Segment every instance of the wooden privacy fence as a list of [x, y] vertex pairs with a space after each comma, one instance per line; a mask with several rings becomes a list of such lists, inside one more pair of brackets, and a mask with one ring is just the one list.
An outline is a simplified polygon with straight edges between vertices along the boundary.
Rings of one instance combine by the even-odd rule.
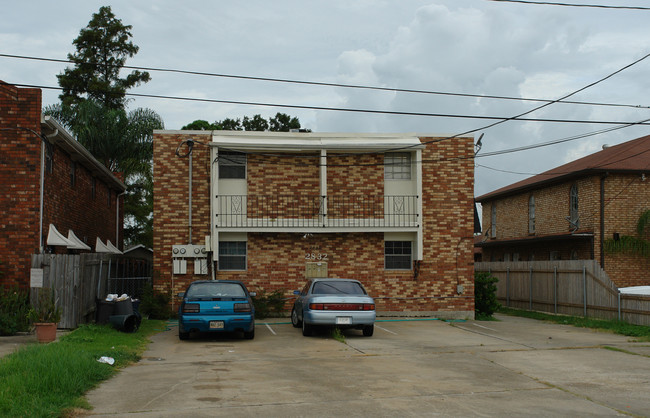
[[497, 286], [497, 297], [501, 303], [508, 307], [561, 314], [619, 320], [638, 325], [650, 325], [650, 297], [636, 295], [622, 294], [596, 260], [569, 260], [563, 261], [499, 262], [475, 262], [475, 272], [488, 272], [499, 279]]
[[[32, 254], [31, 269], [42, 269], [43, 275], [43, 287], [52, 288], [57, 306], [62, 307], [62, 318], [58, 325], [59, 328], [75, 328], [80, 324], [91, 322], [94, 318], [97, 300], [105, 298], [108, 293], [113, 293], [109, 287], [109, 278], [114, 281], [116, 267], [123, 263], [118, 256], [104, 253], [87, 253], [75, 255]], [[36, 302], [40, 288], [31, 286], [30, 293], [30, 299]], [[147, 283], [151, 283], [150, 276]]]

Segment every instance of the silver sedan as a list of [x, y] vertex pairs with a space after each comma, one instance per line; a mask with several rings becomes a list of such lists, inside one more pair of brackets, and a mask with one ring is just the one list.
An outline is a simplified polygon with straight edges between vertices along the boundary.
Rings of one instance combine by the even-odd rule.
[[311, 336], [314, 326], [325, 326], [343, 328], [350, 328], [362, 330], [364, 336], [372, 336], [374, 331], [374, 323], [376, 318], [375, 303], [359, 281], [350, 279], [337, 279], [322, 278], [318, 279], [310, 279], [302, 290], [293, 292], [298, 296], [294, 303], [291, 315], [292, 325], [297, 328], [302, 327], [303, 336]]

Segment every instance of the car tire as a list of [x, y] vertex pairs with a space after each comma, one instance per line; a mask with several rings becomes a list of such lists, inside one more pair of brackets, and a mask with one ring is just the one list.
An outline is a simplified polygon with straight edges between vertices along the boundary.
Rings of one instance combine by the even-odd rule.
[[302, 326], [302, 332], [303, 336], [311, 336], [312, 334], [312, 326], [306, 323], [303, 317]]
[[299, 320], [297, 312], [295, 308], [295, 306], [292, 310], [291, 315], [291, 321], [294, 328], [298, 328], [301, 327], [302, 323], [303, 322]]
[[246, 332], [243, 333], [244, 337], [244, 339], [248, 339], [250, 340], [254, 339], [255, 334], [255, 330], [253, 328], [253, 330]]
[[374, 325], [367, 325], [369, 326], [364, 326], [363, 331], [363, 335], [367, 337], [371, 337], [373, 335], [374, 331]]
[[182, 332], [179, 330], [178, 336], [180, 340], [185, 340], [189, 339], [189, 332]]

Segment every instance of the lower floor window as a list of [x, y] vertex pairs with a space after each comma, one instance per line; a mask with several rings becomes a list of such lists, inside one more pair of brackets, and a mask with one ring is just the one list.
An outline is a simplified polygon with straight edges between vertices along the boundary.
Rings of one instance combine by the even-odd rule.
[[411, 241], [385, 241], [385, 269], [411, 269], [412, 263], [412, 245]]
[[247, 250], [246, 241], [221, 241], [219, 244], [219, 257], [218, 264], [219, 270], [246, 270], [246, 260]]

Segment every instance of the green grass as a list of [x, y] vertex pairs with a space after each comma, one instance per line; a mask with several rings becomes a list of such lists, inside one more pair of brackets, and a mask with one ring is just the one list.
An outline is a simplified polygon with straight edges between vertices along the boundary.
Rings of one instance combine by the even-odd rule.
[[343, 343], [345, 343], [345, 337], [342, 332], [339, 328], [335, 327], [336, 328], [332, 328], [331, 333], [331, 337], [337, 341]]
[[635, 337], [642, 341], [650, 341], [650, 327], [639, 325], [630, 324], [622, 321], [607, 320], [561, 315], [556, 315], [538, 312], [521, 310], [517, 309], [502, 307], [499, 312], [505, 314], [552, 322], [586, 328], [600, 329], [610, 331], [617, 334], [626, 336]]
[[[164, 328], [165, 321], [143, 320], [140, 329], [135, 333], [122, 333], [107, 325], [85, 325], [64, 336], [57, 342], [46, 344], [30, 344], [10, 355], [0, 359], [0, 416], [58, 417], [76, 408], [90, 408], [83, 396], [86, 392], [113, 375], [119, 369], [139, 360], [149, 341], [149, 336]], [[113, 366], [96, 361], [104, 355], [116, 359]]]

